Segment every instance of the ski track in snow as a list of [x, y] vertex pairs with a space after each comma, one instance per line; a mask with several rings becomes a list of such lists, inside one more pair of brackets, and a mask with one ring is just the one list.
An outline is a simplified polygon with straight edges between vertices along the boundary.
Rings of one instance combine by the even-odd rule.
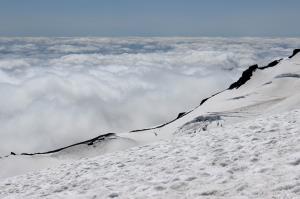
[[300, 110], [294, 110], [285, 113], [259, 117], [255, 119], [213, 128], [203, 131], [201, 127], [195, 129], [195, 133], [187, 134], [182, 133], [171, 140], [152, 143], [148, 145], [137, 147], [92, 158], [86, 158], [70, 163], [63, 164], [57, 167], [29, 173], [23, 175], [5, 179], [0, 182], [0, 198], [136, 198], [240, 198], [300, 198]]

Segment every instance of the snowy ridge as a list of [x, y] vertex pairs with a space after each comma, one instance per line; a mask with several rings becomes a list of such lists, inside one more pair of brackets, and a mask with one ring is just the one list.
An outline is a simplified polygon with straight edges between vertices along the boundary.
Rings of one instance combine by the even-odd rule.
[[[238, 88], [247, 82], [255, 71], [257, 69], [263, 70], [267, 68], [276, 66], [283, 59], [281, 59], [270, 62], [267, 66], [259, 67], [257, 66], [259, 65], [253, 65], [251, 66], [243, 72], [241, 77], [235, 82], [231, 84], [227, 90], [236, 89]], [[81, 142], [73, 144], [68, 146], [53, 150], [44, 152], [28, 153], [19, 153], [11, 152], [10, 156], [11, 155], [37, 155], [55, 153], [65, 149], [68, 148], [79, 145], [83, 144], [92, 145], [94, 141], [102, 141], [106, 138], [109, 138], [116, 135], [113, 133], [109, 133], [101, 135], [100, 135], [94, 138]], [[190, 111], [184, 112], [178, 114], [177, 118], [174, 119], [161, 125], [159, 125], [155, 127], [140, 129], [129, 131], [133, 133], [138, 132], [150, 130], [153, 130], [161, 128], [175, 121], [188, 114], [194, 110], [199, 107], [196, 107], [196, 108]], [[223, 91], [214, 94], [210, 97], [206, 98], [201, 101], [200, 106], [204, 103], [209, 99], [223, 92]], [[300, 49], [295, 49], [292, 55], [288, 57], [291, 58], [296, 55], [299, 51]], [[8, 157], [8, 155], [4, 157]]]
[[299, 146], [300, 136], [299, 132], [300, 110], [294, 110], [288, 112], [259, 117], [251, 120], [228, 125], [224, 127], [212, 128], [205, 131], [195, 128], [195, 133], [178, 137], [172, 140], [158, 142], [143, 146], [133, 148], [88, 159], [84, 159], [67, 164], [63, 164], [57, 167], [6, 179], [0, 182], [0, 198], [122, 198], [300, 198], [300, 150]]
[[18, 154], [24, 152], [29, 153], [44, 152], [63, 147], [108, 133], [128, 132], [133, 129], [155, 126], [175, 118], [178, 113], [195, 108], [205, 96], [211, 96], [212, 92], [224, 89], [237, 79], [246, 67], [255, 64], [263, 66], [272, 60], [290, 56], [293, 49], [300, 47], [300, 38], [182, 38], [178, 37], [170, 38], [98, 38], [90, 37], [68, 38], [8, 38], [0, 37], [0, 91], [1, 95], [0, 114], [1, 137], [0, 142], [0, 156], [8, 155], [12, 151]]
[[[55, 150], [40, 153], [21, 153], [23, 156], [14, 155], [15, 153], [5, 158], [0, 159], [0, 178], [12, 176], [44, 168], [58, 165], [62, 163], [71, 162], [81, 158], [92, 157], [109, 152], [113, 152], [135, 146], [148, 144], [160, 140], [171, 139], [175, 135], [190, 132], [200, 127], [204, 131], [209, 128], [246, 120], [268, 113], [275, 113], [290, 110], [299, 106], [299, 94], [294, 91], [299, 90], [300, 86], [297, 74], [300, 74], [299, 67], [299, 50], [295, 49], [290, 59], [276, 60], [266, 66], [260, 67], [252, 66], [244, 72], [239, 80], [231, 85], [226, 91], [219, 92], [208, 98], [203, 100], [199, 106], [192, 110], [182, 114], [174, 120], [160, 126], [151, 128], [133, 131], [126, 133], [110, 134], [97, 137], [93, 139]], [[19, 164], [24, 165], [22, 168], [18, 167]], [[293, 85], [293, 89], [290, 89], [290, 85]]]
[[[300, 94], [296, 91], [300, 91], [300, 57], [299, 50], [295, 50], [290, 58], [275, 61], [264, 67], [250, 67], [236, 83], [234, 87], [218, 93], [207, 99], [202, 104], [165, 125], [148, 129], [110, 135], [112, 139], [101, 138], [76, 144], [53, 153], [32, 155], [13, 155], [0, 159], [0, 178], [11, 177], [0, 181], [0, 198], [108, 198], [147, 198], [206, 198], [298, 198], [300, 194], [300, 157], [299, 143], [300, 139]], [[18, 176], [27, 172], [39, 170], [48, 167], [53, 167], [47, 169]]]

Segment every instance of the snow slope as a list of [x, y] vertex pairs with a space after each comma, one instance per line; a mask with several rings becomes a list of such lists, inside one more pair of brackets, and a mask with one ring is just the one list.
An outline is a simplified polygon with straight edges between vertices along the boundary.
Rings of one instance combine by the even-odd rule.
[[107, 154], [93, 158], [85, 159], [53, 168], [5, 179], [0, 182], [0, 198], [131, 198], [300, 198], [300, 125], [300, 110], [294, 110], [288, 112], [260, 117], [251, 120], [214, 128], [205, 131], [195, 128], [195, 133], [179, 136], [172, 140], [156, 142], [148, 145], [133, 148], [123, 151]]
[[[228, 89], [215, 95], [193, 110], [174, 121], [160, 127], [147, 130], [142, 130], [116, 134], [113, 139], [100, 139], [90, 145], [85, 142], [54, 153], [39, 154], [34, 156], [10, 156], [0, 159], [0, 178], [12, 176], [44, 168], [58, 165], [62, 163], [71, 161], [86, 157], [92, 157], [109, 152], [121, 150], [131, 147], [150, 143], [158, 140], [171, 139], [174, 133], [191, 130], [196, 126], [202, 125], [215, 125], [218, 123], [231, 123], [253, 118], [263, 113], [275, 113], [299, 107], [300, 102], [300, 94], [296, 91], [300, 90], [299, 76], [300, 72], [299, 63], [300, 65], [300, 54], [298, 53], [293, 57], [282, 60], [271, 67], [263, 67], [254, 70], [250, 80], [238, 88], [234, 89]], [[203, 121], [202, 117], [209, 118], [216, 117], [219, 121]], [[190, 123], [195, 118], [200, 121]], [[25, 166], [20, 168], [20, 164]]]
[[12, 155], [0, 159], [0, 179], [48, 167], [53, 167], [46, 170], [5, 179], [0, 182], [0, 196], [10, 197], [31, 198], [47, 195], [51, 198], [64, 197], [86, 197], [95, 195], [101, 198], [109, 197], [134, 198], [144, 197], [167, 198], [198, 197], [202, 196], [213, 197], [226, 197], [241, 196], [257, 198], [282, 197], [291, 198], [299, 196], [300, 182], [299, 170], [300, 160], [299, 148], [296, 144], [300, 142], [299, 125], [300, 91], [300, 53], [292, 57], [281, 60], [266, 67], [251, 67], [245, 81], [235, 87], [221, 92], [202, 102], [198, 107], [184, 114], [179, 118], [164, 125], [147, 129], [117, 134], [96, 140], [92, 142], [88, 141], [56, 151], [52, 153], [23, 155]]

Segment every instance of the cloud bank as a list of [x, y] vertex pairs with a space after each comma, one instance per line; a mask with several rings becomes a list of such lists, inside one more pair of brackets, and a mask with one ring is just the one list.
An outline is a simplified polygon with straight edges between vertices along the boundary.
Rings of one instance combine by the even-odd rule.
[[30, 152], [43, 151], [59, 147], [110, 132], [121, 132], [160, 124], [176, 117], [178, 113], [189, 109], [198, 105], [201, 99], [217, 91], [225, 88], [240, 75], [241, 71], [250, 65], [256, 63], [263, 65], [275, 59], [290, 55], [293, 48], [299, 47], [300, 39], [294, 38], [0, 38], [0, 144], [0, 156], [11, 151], [22, 152]]

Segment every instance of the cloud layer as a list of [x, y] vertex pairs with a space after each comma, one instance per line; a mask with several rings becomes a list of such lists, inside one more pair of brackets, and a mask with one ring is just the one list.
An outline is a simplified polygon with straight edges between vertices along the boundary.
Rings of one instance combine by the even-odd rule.
[[167, 121], [177, 116], [176, 114], [198, 105], [201, 99], [217, 91], [225, 88], [238, 77], [242, 70], [248, 66], [256, 63], [263, 65], [275, 59], [290, 55], [293, 48], [299, 47], [300, 39], [291, 38], [166, 38], [0, 38], [0, 144], [0, 156], [13, 150], [19, 152], [31, 152], [42, 151], [66, 145], [108, 132], [121, 132], [159, 124]]

